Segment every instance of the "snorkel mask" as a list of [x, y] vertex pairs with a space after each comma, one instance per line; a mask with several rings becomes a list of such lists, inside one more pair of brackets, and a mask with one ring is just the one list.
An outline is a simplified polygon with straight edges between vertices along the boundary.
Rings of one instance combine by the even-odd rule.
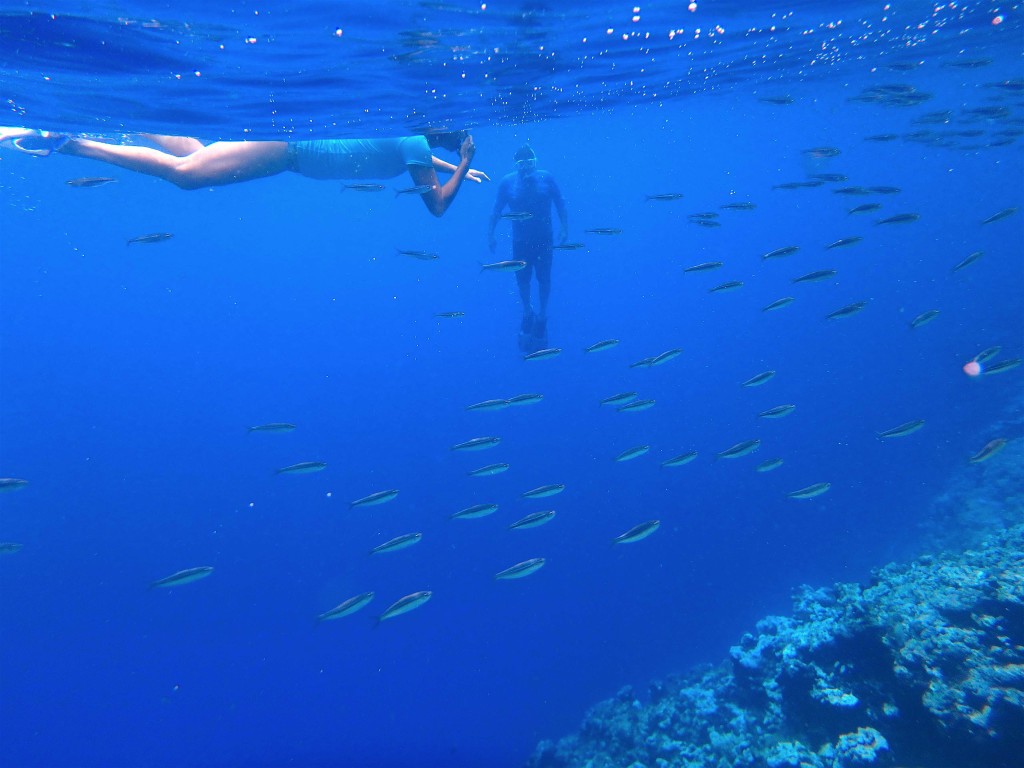
[[529, 145], [525, 145], [515, 152], [514, 159], [519, 173], [523, 175], [528, 175], [537, 169], [537, 161], [535, 153]]

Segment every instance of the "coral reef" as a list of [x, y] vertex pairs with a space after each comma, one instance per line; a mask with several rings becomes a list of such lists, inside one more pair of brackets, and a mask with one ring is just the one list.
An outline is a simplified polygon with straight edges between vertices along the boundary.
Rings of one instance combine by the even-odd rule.
[[793, 617], [766, 617], [731, 650], [729, 662], [652, 685], [647, 701], [642, 703], [630, 687], [591, 709], [577, 735], [539, 745], [528, 764], [532, 768], [853, 768], [870, 765], [972, 768], [1019, 765], [1024, 749], [1024, 524], [987, 536], [975, 550], [922, 557], [908, 564], [893, 564], [876, 571], [869, 585], [838, 584], [828, 589], [801, 588], [795, 592]]

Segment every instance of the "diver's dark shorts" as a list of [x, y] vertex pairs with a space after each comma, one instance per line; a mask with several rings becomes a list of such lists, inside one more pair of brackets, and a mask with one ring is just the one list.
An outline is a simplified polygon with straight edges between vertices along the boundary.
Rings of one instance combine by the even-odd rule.
[[512, 251], [514, 260], [526, 261], [526, 267], [516, 273], [517, 280], [522, 284], [528, 284], [535, 269], [539, 284], [550, 283], [553, 250], [551, 241], [514, 241]]

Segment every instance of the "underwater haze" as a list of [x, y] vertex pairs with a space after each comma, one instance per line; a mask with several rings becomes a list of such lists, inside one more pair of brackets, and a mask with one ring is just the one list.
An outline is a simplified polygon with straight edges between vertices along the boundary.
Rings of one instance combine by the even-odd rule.
[[[1, 122], [122, 143], [145, 131], [215, 140], [398, 137], [429, 128], [471, 129], [486, 183], [465, 182], [444, 218], [433, 218], [402, 176], [369, 193], [292, 174], [193, 191], [86, 159], [0, 150], [0, 478], [28, 481], [0, 488], [0, 606], [0, 735], [5, 766], [427, 766], [508, 768], [525, 764], [538, 742], [576, 730], [589, 707], [620, 689], [714, 662], [764, 614], [787, 611], [795, 587], [867, 580], [873, 568], [920, 554], [931, 504], [991, 441], [1022, 438], [1021, 422], [1004, 421], [1022, 394], [1024, 263], [1024, 13], [1019, 4], [900, 2], [519, 2], [243, 3], [230, 8], [189, 1], [8, 3], [0, 11]], [[546, 359], [526, 360], [516, 343], [522, 314], [514, 275], [480, 268], [511, 257], [511, 222], [500, 221], [493, 255], [486, 234], [499, 182], [525, 142], [560, 186], [575, 250], [555, 250]], [[318, 618], [345, 600], [373, 591], [372, 602], [347, 616]], [[633, 412], [600, 401], [626, 391], [655, 404]], [[544, 567], [515, 580], [494, 575], [535, 557]], [[371, 549], [410, 532], [423, 537], [404, 549], [370, 554]], [[421, 590], [431, 599], [393, 617], [387, 607]], [[524, 394], [543, 398], [492, 410], [466, 407]], [[648, 520], [661, 524], [641, 541], [613, 541]], [[508, 526], [543, 509], [557, 514], [535, 529]], [[485, 451], [452, 450], [476, 437], [501, 438]], [[482, 518], [450, 519], [478, 503], [499, 506]], [[522, 494], [550, 483], [565, 490], [539, 499]], [[468, 474], [492, 462], [510, 465], [492, 477]], [[390, 489], [399, 494], [374, 505], [351, 503]], [[93, 187], [65, 183], [94, 176], [116, 179]], [[155, 232], [172, 238], [125, 244]]]

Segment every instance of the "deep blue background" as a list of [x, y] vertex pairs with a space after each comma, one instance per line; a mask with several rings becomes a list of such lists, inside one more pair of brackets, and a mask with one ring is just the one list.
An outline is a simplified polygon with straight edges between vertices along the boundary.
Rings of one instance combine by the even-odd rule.
[[[767, 612], [784, 612], [795, 584], [864, 579], [870, 568], [915, 551], [915, 526], [950, 474], [994, 435], [989, 427], [1020, 388], [1019, 372], [969, 381], [959, 367], [986, 346], [1001, 344], [1004, 357], [1021, 356], [1022, 215], [983, 227], [980, 220], [1021, 200], [1022, 158], [1019, 145], [970, 152], [863, 140], [869, 133], [909, 131], [919, 111], [989, 104], [977, 83], [1013, 76], [998, 63], [980, 72], [925, 67], [907, 77], [937, 97], [916, 113], [848, 103], [846, 98], [884, 78], [789, 89], [799, 103], [781, 108], [732, 93], [519, 127], [478, 129], [476, 165], [496, 178], [509, 170], [515, 147], [529, 139], [568, 200], [571, 234], [589, 249], [557, 255], [549, 339], [565, 351], [557, 359], [524, 364], [514, 346], [520, 308], [510, 275], [478, 274], [495, 187], [466, 184], [446, 217], [435, 221], [415, 198], [340, 192], [340, 184], [285, 177], [186, 194], [161, 181], [114, 171], [116, 185], [71, 189], [63, 180], [110, 170], [88, 161], [0, 154], [2, 249], [0, 280], [0, 475], [28, 478], [30, 487], [0, 498], [0, 538], [25, 544], [0, 564], [4, 619], [0, 636], [0, 728], [9, 765], [516, 765], [538, 741], [571, 731], [589, 705], [619, 688], [724, 657], [727, 646]], [[898, 185], [901, 195], [881, 198], [885, 213], [920, 212], [915, 224], [882, 228], [845, 212], [860, 201], [828, 190], [771, 191], [810, 172], [847, 172], [852, 183]], [[427, 606], [373, 629], [373, 617], [394, 599], [421, 588], [435, 591]], [[466, 413], [466, 404], [524, 392], [544, 393], [543, 403], [494, 413]], [[209, 580], [172, 590], [146, 591], [151, 580], [200, 564], [216, 566]], [[364, 613], [316, 626], [316, 615], [366, 589], [378, 596]], [[649, 412], [620, 415], [596, 402], [624, 389], [658, 400]], [[685, 215], [744, 199], [759, 204], [754, 212], [723, 211], [721, 229], [697, 228]], [[638, 545], [611, 548], [611, 537], [651, 517], [662, 519], [661, 531]], [[523, 581], [494, 582], [494, 572], [534, 555], [548, 558], [545, 569]], [[368, 548], [409, 530], [425, 534], [413, 549], [370, 559]], [[550, 505], [559, 515], [543, 529], [508, 532], [507, 523]], [[752, 436], [764, 441], [758, 454], [734, 461], [712, 461], [715, 453]], [[460, 456], [448, 446], [476, 435], [502, 436], [496, 450]], [[388, 487], [402, 490], [390, 505], [350, 511], [348, 501]], [[875, 432], [918, 417], [928, 423], [911, 438], [881, 442]], [[502, 505], [492, 518], [451, 522], [449, 513], [490, 500]], [[274, 468], [308, 459], [329, 463], [317, 476], [275, 476]], [[629, 362], [676, 347], [685, 354], [658, 369], [629, 369]], [[553, 500], [521, 501], [521, 491], [555, 481], [568, 489]], [[246, 426], [271, 420], [298, 424], [292, 435], [246, 434]], [[821, 267], [840, 271], [834, 282], [791, 286], [791, 278]], [[833, 489], [814, 501], [793, 501], [786, 493], [825, 479]], [[824, 314], [862, 298], [871, 302], [857, 317], [829, 322]], [[497, 460], [512, 464], [504, 476], [470, 479], [466, 471]], [[777, 422], [756, 419], [757, 412], [781, 403], [797, 403], [796, 413]], [[168, 243], [125, 246], [127, 238], [156, 230], [175, 233]], [[813, 163], [800, 151], [821, 144], [842, 148], [839, 158]], [[663, 470], [659, 461], [691, 448], [701, 455], [689, 466]], [[646, 457], [616, 465], [614, 455], [640, 442], [653, 446]], [[395, 248], [436, 250], [438, 262], [404, 261]], [[615, 350], [583, 356], [582, 347], [609, 336], [623, 340]], [[683, 274], [682, 267], [713, 259], [727, 264], [714, 274]], [[779, 374], [762, 388], [744, 389], [738, 383], [767, 368]], [[760, 254], [791, 243], [802, 247], [795, 256], [762, 263]], [[707, 288], [733, 278], [747, 284], [734, 294], [707, 294]], [[826, 251], [825, 244], [849, 234], [865, 237], [856, 247]], [[939, 319], [911, 332], [908, 320], [935, 307]], [[949, 269], [975, 249], [986, 256], [956, 275]], [[679, 203], [645, 202], [645, 194], [685, 192]], [[786, 294], [798, 300], [774, 314], [759, 308]], [[784, 467], [763, 476], [752, 467], [775, 455]], [[621, 227], [617, 238], [582, 234], [589, 227]], [[467, 313], [461, 320], [434, 319], [448, 309]]]

